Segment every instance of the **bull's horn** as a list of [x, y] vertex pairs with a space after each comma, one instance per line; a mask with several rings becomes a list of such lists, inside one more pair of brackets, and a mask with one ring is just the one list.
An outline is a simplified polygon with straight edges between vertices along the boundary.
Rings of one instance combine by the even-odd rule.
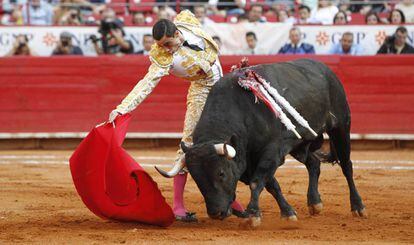
[[180, 146], [183, 152], [186, 153], [189, 149], [189, 148], [186, 144], [185, 142], [181, 141]]
[[[231, 145], [225, 144], [215, 144], [214, 146], [217, 153], [217, 154], [222, 155], [226, 155], [230, 158], [234, 158], [236, 155], [236, 151]], [[225, 146], [226, 148], [226, 149], [224, 148]], [[227, 155], [226, 153], [227, 150]]]
[[167, 172], [161, 169], [159, 169], [156, 165], [155, 168], [162, 176], [163, 176], [167, 178], [171, 178], [175, 176], [184, 168], [185, 164], [185, 155], [183, 155], [179, 161], [177, 161], [171, 170]]

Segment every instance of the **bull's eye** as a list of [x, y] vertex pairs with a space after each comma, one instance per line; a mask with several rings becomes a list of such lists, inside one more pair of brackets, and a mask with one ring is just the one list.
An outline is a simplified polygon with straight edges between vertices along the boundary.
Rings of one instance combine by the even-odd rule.
[[223, 170], [222, 169], [219, 173], [219, 177], [223, 178], [224, 176], [225, 175]]

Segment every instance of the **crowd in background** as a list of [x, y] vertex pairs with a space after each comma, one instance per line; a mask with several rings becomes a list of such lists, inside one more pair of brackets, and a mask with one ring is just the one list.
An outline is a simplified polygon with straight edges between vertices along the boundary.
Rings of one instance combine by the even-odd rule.
[[[351, 23], [356, 16], [363, 16], [365, 23], [369, 25], [382, 24], [391, 24], [400, 26], [393, 35], [387, 38], [378, 53], [412, 53], [412, 48], [407, 42], [407, 29], [402, 25], [414, 22], [414, 0], [386, 1], [372, 1], [368, 0], [352, 1], [309, 0], [261, 1], [238, 0], [182, 1], [104, 0], [2, 0], [1, 23], [7, 25], [98, 25], [100, 33], [106, 36], [105, 30], [110, 29], [110, 34], [103, 42], [94, 36], [92, 40], [97, 54], [134, 54], [133, 43], [127, 39], [123, 30], [124, 25], [143, 26], [151, 25], [159, 19], [173, 19], [177, 12], [183, 9], [190, 8], [204, 26], [216, 22], [242, 23], [275, 22], [298, 24], [346, 25]], [[314, 46], [301, 41], [300, 27], [293, 27], [289, 33], [289, 42], [279, 50], [279, 54], [310, 54], [315, 53]], [[348, 54], [355, 55], [364, 54], [362, 49], [354, 43], [354, 35], [350, 32], [344, 32], [338, 44], [332, 46], [329, 53], [334, 54]], [[72, 38], [70, 33], [63, 32], [53, 55], [70, 54], [82, 55], [82, 50], [72, 44]], [[261, 50], [256, 45], [258, 41], [255, 32], [247, 32], [245, 38], [248, 49], [237, 52], [237, 54], [267, 54], [265, 50]], [[19, 36], [8, 55], [23, 54], [34, 54], [27, 45], [27, 37]], [[147, 54], [154, 41], [150, 35], [145, 35], [142, 40], [143, 48], [136, 54]], [[215, 37], [216, 42], [221, 43], [220, 37]]]
[[[394, 34], [386, 38], [384, 42], [376, 53], [378, 54], [414, 54], [414, 49], [407, 41], [408, 35], [408, 31], [404, 26], [400, 26], [396, 30]], [[294, 26], [289, 30], [289, 41], [279, 49], [278, 54], [288, 54], [292, 55], [309, 54], [316, 54], [314, 46], [301, 40], [302, 36], [299, 27]], [[353, 32], [344, 32], [341, 37], [338, 43], [332, 44], [327, 54], [336, 55], [364, 55], [365, 53], [363, 48], [355, 43]], [[245, 55], [269, 55], [267, 51], [262, 49], [257, 45], [258, 41], [254, 32], [248, 32], [245, 37], [248, 48], [234, 54]], [[219, 45], [221, 42], [219, 38], [215, 37]]]
[[125, 0], [0, 0], [1, 8], [0, 7], [1, 25], [93, 25], [98, 23], [102, 18], [106, 9], [110, 8], [114, 10], [117, 16], [127, 25], [150, 25], [162, 18], [173, 19], [177, 12], [183, 9], [191, 9], [204, 25], [213, 22], [279, 22], [303, 24], [344, 24], [351, 23], [361, 16], [365, 17], [366, 24], [376, 24], [380, 23], [401, 24], [414, 22], [414, 0], [382, 1], [360, 0], [356, 1], [350, 0], [269, 0], [265, 1], [257, 0], [236, 0], [232, 1], [226, 0], [171, 1]]

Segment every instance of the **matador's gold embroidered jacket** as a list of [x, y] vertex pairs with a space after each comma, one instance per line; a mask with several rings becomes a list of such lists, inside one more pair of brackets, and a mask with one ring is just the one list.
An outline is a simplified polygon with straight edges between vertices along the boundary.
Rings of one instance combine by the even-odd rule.
[[191, 12], [187, 10], [178, 14], [174, 22], [179, 30], [184, 34], [189, 33], [201, 38], [205, 46], [203, 51], [196, 51], [182, 45], [175, 54], [170, 54], [163, 48], [155, 44], [151, 48], [149, 56], [151, 63], [148, 72], [145, 76], [124, 99], [121, 104], [117, 106], [116, 110], [123, 114], [130, 112], [136, 108], [154, 89], [162, 77], [171, 73], [176, 76], [183, 78], [187, 80], [202, 83], [206, 85], [212, 85], [216, 81], [212, 81], [215, 72], [212, 67], [218, 59], [218, 48], [212, 37], [202, 30], [200, 23]]
[[122, 114], [130, 112], [136, 108], [153, 90], [157, 85], [162, 77], [170, 73], [176, 76], [191, 81], [191, 84], [187, 98], [187, 110], [184, 124], [183, 141], [192, 144], [192, 132], [195, 126], [198, 121], [208, 94], [212, 86], [222, 75], [222, 72], [218, 57], [219, 50], [217, 45], [208, 33], [202, 30], [200, 23], [191, 12], [187, 10], [178, 14], [174, 22], [178, 29], [183, 35], [185, 40], [191, 44], [195, 44], [203, 50], [197, 51], [185, 46], [181, 46], [174, 54], [170, 54], [163, 48], [155, 44], [152, 47], [149, 56], [151, 64], [146, 75], [123, 100], [115, 109]]

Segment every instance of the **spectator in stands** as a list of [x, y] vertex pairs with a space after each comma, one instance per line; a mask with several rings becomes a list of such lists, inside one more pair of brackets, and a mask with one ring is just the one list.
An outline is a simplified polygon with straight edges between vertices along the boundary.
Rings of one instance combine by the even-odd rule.
[[[350, 9], [351, 11], [355, 13], [359, 13], [363, 15], [366, 15], [368, 12], [373, 11], [377, 13], [382, 12], [390, 11], [391, 9], [390, 5], [385, 1], [384, 2], [379, 4], [377, 3], [372, 4], [372, 2], [379, 2], [375, 0], [351, 0], [351, 2], [358, 2], [354, 4], [351, 4]], [[362, 5], [361, 3], [362, 1]]]
[[260, 23], [265, 22], [265, 21], [263, 17], [263, 6], [259, 4], [253, 4], [250, 9], [248, 13], [248, 21], [251, 23]]
[[[153, 12], [157, 15], [157, 20], [164, 19], [173, 20], [177, 13], [176, 13], [174, 9], [167, 5], [163, 6], [157, 6], [153, 8]], [[164, 1], [159, 1], [157, 0], [157, 2], [166, 2]], [[176, 2], [175, 0], [174, 2]]]
[[402, 11], [406, 19], [406, 23], [414, 23], [414, 0], [401, 0], [395, 7], [395, 9], [398, 9]]
[[402, 26], [401, 26], [397, 28], [395, 33], [391, 36], [387, 37], [383, 44], [378, 51], [377, 54], [413, 54], [414, 52], [414, 48], [407, 43], [408, 32], [406, 28]]
[[296, 2], [299, 4], [307, 6], [310, 10], [310, 12], [314, 9], [316, 9], [318, 5], [318, 0], [297, 0]]
[[148, 55], [150, 50], [151, 50], [151, 46], [154, 44], [154, 40], [151, 34], [145, 34], [143, 37], [142, 44], [143, 42], [143, 49], [135, 53], [138, 54]]
[[209, 7], [213, 13], [214, 14], [225, 16], [230, 15], [240, 15], [245, 13], [244, 8], [245, 10], [246, 0], [209, 0], [208, 3]]
[[300, 5], [298, 9], [299, 18], [297, 20], [297, 24], [305, 24], [309, 23], [311, 10], [310, 9], [309, 7], [305, 5]]
[[212, 38], [216, 43], [219, 48], [220, 52], [222, 48], [222, 42], [219, 36], [213, 36]]
[[284, 9], [281, 9], [277, 12], [278, 22], [285, 23], [295, 23], [295, 18], [291, 16], [289, 16], [288, 11]]
[[245, 36], [247, 45], [248, 46], [247, 49], [241, 51], [243, 52], [239, 53], [242, 55], [255, 55], [266, 54], [263, 49], [259, 48], [257, 45], [257, 38], [255, 33], [253, 32], [247, 32]]
[[223, 47], [222, 42], [219, 36], [213, 36], [212, 38], [216, 43], [219, 48], [220, 54], [223, 55], [229, 54], [228, 50]]
[[343, 55], [361, 55], [362, 53], [359, 46], [358, 45], [354, 43], [354, 34], [351, 32], [345, 32], [338, 43], [332, 45], [332, 46], [328, 53], [330, 54]]
[[22, 5], [26, 3], [26, 0], [2, 0], [1, 3], [2, 11], [5, 13], [11, 13], [17, 8], [21, 7]]
[[93, 4], [103, 4], [111, 2], [112, 1], [104, 0], [89, 0], [87, 1]]
[[60, 38], [58, 42], [57, 47], [53, 50], [52, 55], [83, 55], [83, 53], [80, 47], [74, 45], [72, 40], [73, 36], [71, 33], [65, 31], [60, 34]]
[[398, 9], [395, 9], [391, 11], [389, 15], [388, 20], [390, 24], [398, 25], [406, 23], [405, 22], [405, 17], [402, 11]]
[[[283, 9], [294, 9], [295, 5], [295, 0], [282, 0], [284, 1], [278, 0], [262, 0], [264, 1], [256, 0], [250, 0], [250, 2], [262, 2], [262, 3], [265, 7], [266, 5], [271, 7], [270, 8], [269, 10], [276, 13], [280, 10]], [[291, 15], [290, 12], [289, 15]]]
[[80, 14], [80, 9], [78, 8], [73, 7], [62, 16], [58, 22], [59, 25], [80, 25], [82, 24], [82, 20]]
[[[92, 16], [92, 13], [99, 16], [106, 7], [106, 5], [97, 3], [102, 3], [97, 0], [47, 0], [48, 2], [59, 3], [54, 7], [53, 22], [56, 25], [78, 25], [78, 21], [81, 24], [96, 24], [95, 16]], [[89, 17], [84, 20], [81, 18], [85, 15], [89, 15]], [[74, 17], [71, 19], [70, 17], [71, 13]], [[76, 13], [77, 18], [75, 18], [75, 11]]]
[[133, 14], [132, 23], [133, 24], [139, 26], [147, 25], [146, 24], [146, 22], [144, 13], [140, 12], [136, 12]]
[[16, 38], [12, 48], [5, 56], [17, 56], [21, 55], [28, 56], [35, 56], [35, 54], [29, 46], [29, 44], [28, 46], [29, 41], [28, 37], [25, 35], [19, 34]]
[[132, 42], [125, 37], [125, 33], [121, 22], [117, 19], [114, 10], [110, 9], [106, 9], [103, 14], [103, 18], [100, 25], [99, 30], [102, 36], [99, 44], [97, 38], [92, 38], [95, 50], [97, 54], [117, 54], [115, 55], [129, 54], [133, 53], [134, 48]]
[[157, 18], [155, 19], [159, 20], [164, 19], [168, 19], [170, 20], [171, 18], [168, 13], [165, 9], [162, 9], [158, 10], [156, 14]]
[[345, 12], [341, 10], [337, 12], [334, 17], [333, 22], [334, 25], [344, 25], [348, 24], [348, 17], [346, 13], [347, 12]]
[[108, 0], [72, 0], [75, 1], [81, 1], [82, 3], [82, 8], [84, 8], [86, 7], [90, 9], [94, 15], [102, 15], [102, 13], [109, 7], [105, 4], [111, 2]]
[[248, 18], [246, 14], [243, 14], [239, 15], [237, 19], [237, 23], [247, 23], [249, 22]]
[[19, 5], [13, 5], [14, 7], [11, 12], [5, 12], [2, 17], [0, 14], [0, 25], [24, 25], [23, 14]]
[[205, 6], [201, 5], [198, 5], [194, 6], [193, 12], [195, 16], [203, 26], [211, 24], [215, 22], [206, 16], [207, 14], [207, 10]]
[[350, 16], [351, 15], [350, 6], [350, 2], [348, 1], [343, 1], [345, 2], [340, 2], [340, 4], [338, 6], [339, 11], [341, 11], [345, 12], [347, 16]]
[[[0, 24], [5, 25], [22, 25], [23, 23], [23, 16], [21, 10], [22, 5], [26, 3], [26, 1], [24, 0], [4, 0], [0, 1]], [[3, 12], [3, 15], [1, 15], [1, 12]]]
[[371, 11], [365, 16], [365, 20], [366, 24], [370, 25], [374, 25], [382, 23], [381, 22], [381, 21], [377, 13], [372, 11]]
[[311, 22], [314, 23], [328, 24], [332, 24], [335, 15], [338, 11], [338, 8], [332, 4], [332, 1], [328, 0], [319, 0], [317, 8], [313, 9], [311, 13]]
[[315, 52], [313, 45], [306, 43], [302, 43], [301, 40], [301, 33], [299, 29], [300, 28], [294, 27], [290, 29], [289, 34], [290, 43], [285, 44], [279, 51], [278, 53], [281, 54], [314, 54]]
[[29, 4], [27, 5], [23, 5], [22, 13], [23, 13], [24, 22], [25, 24], [36, 25], [52, 25], [53, 15], [53, 8], [46, 2], [39, 0], [29, 0]]
[[[286, 9], [284, 5], [279, 3], [277, 0], [275, 2], [271, 2], [268, 4], [266, 5], [270, 5], [270, 6], [271, 7], [266, 10], [264, 7], [264, 14], [263, 14], [267, 19], [267, 16], [273, 16], [277, 17], [277, 13], [282, 9]], [[264, 5], [266, 8], [269, 6]], [[267, 0], [266, 3], [268, 3]]]
[[158, 12], [157, 13], [157, 20], [166, 19], [173, 21], [171, 20], [173, 20], [175, 15], [170, 12], [167, 8], [159, 8]]
[[132, 42], [125, 37], [125, 33], [123, 29], [119, 27], [114, 27], [111, 31], [108, 36], [108, 38], [106, 42], [106, 47], [105, 45], [99, 46], [97, 42], [94, 42], [94, 47], [97, 54], [116, 54], [114, 55], [132, 54], [133, 52], [133, 46]]
[[54, 8], [53, 20], [53, 24], [58, 25], [62, 17], [70, 11], [73, 4], [74, 4], [73, 0], [60, 0], [58, 5]]

